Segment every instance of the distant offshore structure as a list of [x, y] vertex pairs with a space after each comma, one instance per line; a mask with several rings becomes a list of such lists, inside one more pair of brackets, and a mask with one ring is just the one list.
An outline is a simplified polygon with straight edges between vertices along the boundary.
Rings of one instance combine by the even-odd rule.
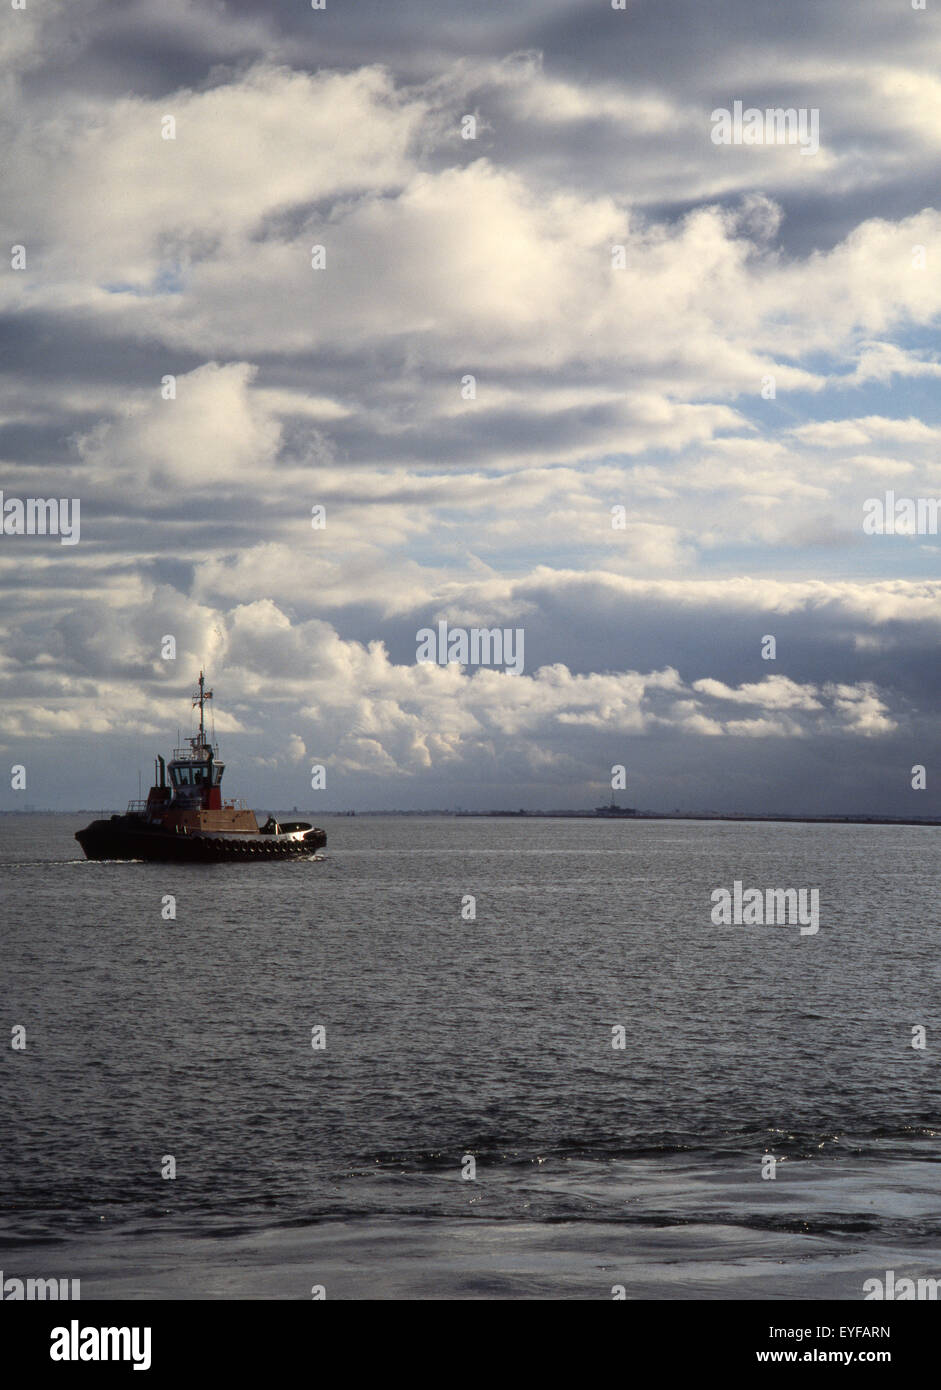
[[599, 816], [612, 818], [629, 817], [634, 817], [637, 813], [636, 808], [620, 807], [615, 801], [612, 793], [612, 799], [609, 805], [600, 806], [595, 808], [594, 815]]

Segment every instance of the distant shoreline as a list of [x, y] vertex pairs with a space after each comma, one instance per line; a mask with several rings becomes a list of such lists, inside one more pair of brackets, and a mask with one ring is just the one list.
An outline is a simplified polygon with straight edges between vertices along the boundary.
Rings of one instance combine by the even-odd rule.
[[856, 815], [805, 815], [737, 813], [688, 813], [684, 812], [660, 813], [650, 811], [614, 814], [575, 810], [544, 812], [491, 812], [369, 813], [355, 813], [360, 814], [406, 814], [453, 815], [457, 818], [570, 819], [584, 819], [602, 821], [713, 821], [747, 823], [857, 824], [890, 825], [941, 826], [941, 818], [914, 818]]
[[[355, 811], [323, 810], [317, 811], [303, 810], [296, 813], [309, 817], [353, 818], [360, 817], [464, 818], [531, 819], [574, 819], [598, 821], [693, 821], [743, 823], [836, 824], [941, 827], [941, 817], [900, 817], [873, 815], [832, 815], [690, 812], [619, 811], [573, 810], [529, 811], [459, 811], [427, 809], [423, 810], [369, 810]], [[107, 810], [80, 809], [71, 811], [31, 808], [21, 810], [0, 809], [0, 816], [25, 815], [73, 815], [106, 816], [112, 813]]]
[[572, 818], [605, 821], [643, 821], [662, 820], [681, 821], [685, 820], [757, 823], [772, 822], [812, 824], [863, 824], [884, 825], [941, 826], [941, 818], [912, 818], [869, 815], [828, 815], [732, 813], [692, 813], [684, 812], [662, 813], [649, 811], [630, 813], [601, 813], [589, 811], [563, 811], [559, 812], [467, 812], [455, 813], [458, 817], [531, 818]]

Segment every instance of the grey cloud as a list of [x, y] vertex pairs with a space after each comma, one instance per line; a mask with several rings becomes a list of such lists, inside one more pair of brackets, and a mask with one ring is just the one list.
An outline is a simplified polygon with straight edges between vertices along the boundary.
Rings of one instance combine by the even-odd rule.
[[[239, 790], [268, 804], [304, 804], [310, 780], [289, 754], [294, 733], [335, 761], [336, 805], [590, 806], [607, 797], [610, 763], [628, 764], [630, 801], [655, 808], [931, 814], [934, 794], [912, 795], [907, 769], [938, 761], [936, 548], [869, 546], [854, 528], [859, 499], [895, 482], [932, 486], [932, 438], [869, 436], [857, 417], [935, 418], [934, 380], [894, 376], [836, 391], [826, 372], [853, 373], [872, 338], [901, 350], [930, 344], [937, 282], [909, 271], [911, 229], [893, 225], [936, 204], [937, 144], [928, 115], [939, 46], [923, 15], [875, 1], [633, 1], [625, 14], [598, 3], [369, 2], [196, 5], [85, 2], [31, 17], [42, 37], [23, 61], [12, 133], [44, 127], [46, 146], [27, 146], [10, 243], [32, 214], [30, 289], [4, 272], [0, 343], [12, 367], [0, 403], [1, 484], [82, 492], [83, 544], [66, 556], [31, 538], [0, 538], [2, 745], [29, 757], [34, 801], [122, 800], [144, 744], [162, 748], [184, 712], [192, 667], [207, 659], [233, 722], [225, 753], [252, 770]], [[314, 125], [286, 166], [278, 129], [251, 154], [256, 119], [208, 157], [199, 140], [207, 106], [192, 101], [191, 180], [159, 195], [159, 167], [126, 125], [161, 110], [121, 100], [236, 94], [229, 115], [271, 113], [276, 70], [357, 72], [387, 66], [390, 85], [330, 89], [364, 115], [324, 161]], [[707, 136], [710, 107], [764, 96], [821, 106], [834, 172], [811, 177], [785, 158], [718, 160]], [[415, 631], [447, 616], [526, 629], [526, 673], [520, 678], [415, 672]], [[892, 121], [879, 84], [890, 64], [919, 82], [924, 120]], [[312, 296], [303, 259], [323, 227], [343, 272]], [[189, 416], [157, 414], [153, 404], [165, 372], [204, 392]], [[631, 246], [631, 294], [615, 301], [606, 256], [618, 236]], [[93, 106], [110, 132], [87, 167], [80, 121]], [[764, 685], [771, 674], [814, 689], [812, 708]], [[456, 140], [457, 117], [479, 107], [483, 131], [473, 147]], [[478, 375], [477, 407], [453, 409], [461, 372]], [[172, 669], [155, 655], [163, 631], [176, 632], [182, 653]], [[632, 523], [619, 542], [608, 525], [610, 503], [627, 504]], [[314, 536], [306, 518], [312, 501], [329, 504], [328, 531]], [[285, 125], [311, 112], [305, 89], [285, 104]], [[758, 403], [763, 371], [779, 373], [777, 400]], [[447, 179], [483, 156], [490, 162], [474, 182]], [[205, 216], [206, 187], [224, 156], [214, 209]], [[778, 638], [777, 662], [759, 658], [764, 633]], [[662, 102], [642, 130], [640, 99]], [[134, 292], [105, 294], [126, 276]], [[274, 673], [284, 697], [265, 696]]]

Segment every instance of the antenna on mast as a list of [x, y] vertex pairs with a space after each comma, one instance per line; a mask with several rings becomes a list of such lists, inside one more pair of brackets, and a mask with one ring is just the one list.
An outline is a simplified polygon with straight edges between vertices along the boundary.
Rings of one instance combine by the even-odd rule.
[[201, 669], [199, 676], [198, 687], [192, 698], [193, 707], [199, 706], [199, 724], [198, 743], [199, 747], [205, 746], [206, 742], [204, 714], [205, 701], [213, 699], [213, 691], [205, 691], [205, 680], [204, 673]]

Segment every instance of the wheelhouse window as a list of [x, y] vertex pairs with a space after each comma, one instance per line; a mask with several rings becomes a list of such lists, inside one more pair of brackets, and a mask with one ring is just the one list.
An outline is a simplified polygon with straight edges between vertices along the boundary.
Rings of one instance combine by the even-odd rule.
[[215, 763], [211, 764], [203, 763], [171, 765], [169, 769], [170, 777], [173, 786], [179, 788], [194, 786], [219, 785], [224, 765]]

